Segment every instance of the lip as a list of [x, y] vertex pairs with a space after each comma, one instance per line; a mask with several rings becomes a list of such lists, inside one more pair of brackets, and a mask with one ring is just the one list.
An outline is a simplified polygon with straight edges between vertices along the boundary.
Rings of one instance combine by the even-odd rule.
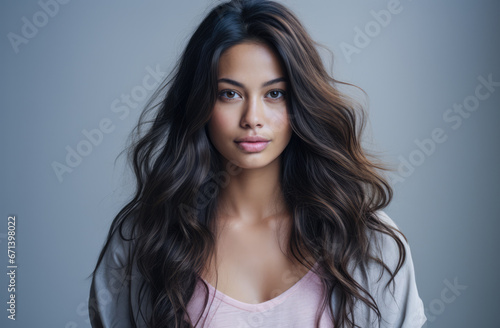
[[268, 139], [267, 141], [247, 142], [245, 141], [241, 142], [237, 142], [238, 148], [248, 152], [259, 152], [265, 149], [269, 143], [270, 142]]
[[271, 141], [270, 140], [264, 137], [257, 135], [255, 136], [249, 136], [241, 138], [235, 140], [235, 142], [238, 146], [238, 148], [247, 152], [259, 152], [265, 149], [269, 143]]
[[268, 139], [263, 137], [256, 135], [258, 136], [249, 136], [241, 138], [235, 140], [235, 142], [239, 143], [240, 142], [266, 142], [271, 141]]

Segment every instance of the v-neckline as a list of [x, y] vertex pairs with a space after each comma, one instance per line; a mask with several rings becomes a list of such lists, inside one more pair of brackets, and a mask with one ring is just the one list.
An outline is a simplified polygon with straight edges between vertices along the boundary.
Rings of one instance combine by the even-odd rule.
[[200, 277], [207, 285], [210, 291], [211, 296], [215, 293], [215, 297], [224, 302], [235, 307], [249, 311], [260, 311], [269, 309], [277, 305], [282, 303], [285, 299], [292, 295], [302, 285], [311, 278], [314, 273], [313, 269], [317, 269], [318, 263], [316, 261], [312, 268], [293, 285], [283, 292], [277, 296], [269, 300], [259, 303], [248, 303], [232, 298], [234, 297], [229, 296], [218, 290], [207, 281], [204, 278]]

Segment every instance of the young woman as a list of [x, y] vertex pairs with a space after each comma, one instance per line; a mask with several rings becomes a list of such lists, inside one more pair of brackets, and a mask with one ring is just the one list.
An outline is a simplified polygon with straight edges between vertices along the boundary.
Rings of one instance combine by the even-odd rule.
[[370, 159], [360, 143], [364, 120], [361, 112], [338, 88], [342, 83], [329, 76], [308, 33], [290, 10], [277, 2], [233, 0], [216, 6], [202, 22], [191, 37], [175, 70], [155, 96], [165, 92], [157, 105], [148, 104], [141, 116], [129, 154], [137, 180], [137, 189], [133, 198], [115, 217], [94, 271], [89, 301], [89, 316], [94, 327], [421, 327], [426, 319], [416, 285], [410, 249], [404, 236], [383, 210], [392, 199], [392, 189], [377, 169], [388, 170], [374, 158]]

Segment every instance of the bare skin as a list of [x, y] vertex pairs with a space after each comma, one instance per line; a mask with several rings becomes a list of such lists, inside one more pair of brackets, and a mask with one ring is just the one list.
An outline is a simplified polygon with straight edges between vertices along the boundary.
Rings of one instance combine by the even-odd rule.
[[[277, 55], [266, 45], [248, 42], [231, 47], [220, 58], [218, 79], [227, 79], [239, 82], [244, 87], [235, 85], [226, 80], [219, 82], [219, 95], [208, 128], [209, 137], [226, 162], [230, 161], [242, 169], [239, 173], [231, 177], [228, 185], [221, 189], [218, 202], [217, 217], [216, 257], [209, 262], [201, 275], [206, 281], [228, 296], [239, 301], [252, 304], [261, 303], [276, 297], [291, 287], [307, 273], [308, 269], [286, 256], [291, 224], [291, 215], [285, 205], [279, 180], [281, 154], [290, 140], [292, 132], [288, 118], [285, 96], [287, 85], [285, 81], [280, 81], [264, 86], [264, 83], [281, 77], [287, 78]], [[240, 148], [234, 140], [255, 135], [262, 136], [270, 141], [265, 149], [260, 151], [250, 151]], [[219, 276], [216, 280], [216, 269]]]

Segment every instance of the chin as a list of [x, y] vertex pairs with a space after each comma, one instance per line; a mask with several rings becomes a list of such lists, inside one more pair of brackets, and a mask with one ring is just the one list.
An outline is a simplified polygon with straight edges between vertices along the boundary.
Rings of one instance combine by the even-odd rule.
[[[248, 158], [237, 158], [232, 160], [232, 163], [243, 169], [259, 169], [265, 167], [269, 165], [278, 159], [279, 158], [252, 158], [254, 159]], [[251, 154], [250, 154], [246, 156], [256, 156]]]

